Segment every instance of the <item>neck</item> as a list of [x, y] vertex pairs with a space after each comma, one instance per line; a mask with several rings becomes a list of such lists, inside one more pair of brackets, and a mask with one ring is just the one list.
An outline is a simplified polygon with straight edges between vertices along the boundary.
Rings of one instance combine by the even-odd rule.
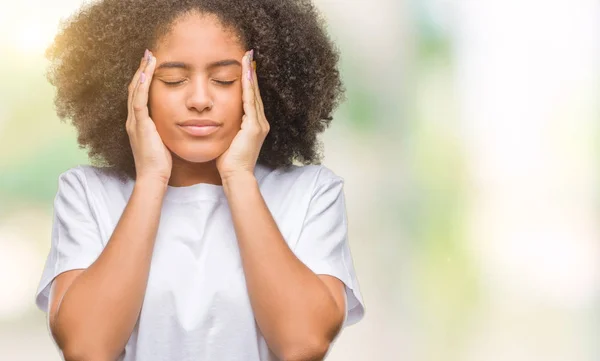
[[222, 185], [221, 177], [216, 166], [216, 162], [215, 160], [203, 163], [194, 163], [186, 161], [173, 154], [173, 163], [171, 175], [169, 182], [169, 186], [178, 187], [182, 187], [189, 186], [200, 183], [205, 183], [217, 185]]

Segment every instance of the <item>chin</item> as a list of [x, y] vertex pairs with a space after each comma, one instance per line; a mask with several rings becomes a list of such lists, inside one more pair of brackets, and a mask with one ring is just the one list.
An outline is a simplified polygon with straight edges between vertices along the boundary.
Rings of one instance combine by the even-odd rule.
[[220, 147], [215, 147], [214, 145], [209, 147], [205, 146], [184, 147], [168, 147], [173, 155], [187, 162], [194, 163], [205, 163], [215, 161], [220, 155], [224, 153], [226, 149], [220, 149]]

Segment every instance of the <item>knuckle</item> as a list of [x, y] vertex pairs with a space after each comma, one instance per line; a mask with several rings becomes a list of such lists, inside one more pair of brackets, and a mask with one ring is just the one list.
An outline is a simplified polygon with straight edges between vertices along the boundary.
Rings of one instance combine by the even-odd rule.
[[255, 126], [250, 129], [253, 136], [258, 137], [262, 135], [262, 128], [261, 130], [260, 126]]
[[139, 112], [144, 110], [145, 106], [143, 105], [137, 104], [133, 104], [133, 109], [135, 112]]

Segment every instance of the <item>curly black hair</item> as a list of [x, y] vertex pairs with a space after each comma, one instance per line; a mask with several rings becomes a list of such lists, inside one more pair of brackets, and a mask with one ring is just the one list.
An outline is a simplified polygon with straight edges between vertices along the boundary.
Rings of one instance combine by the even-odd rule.
[[310, 0], [100, 0], [84, 6], [63, 23], [51, 46], [45, 51], [50, 63], [46, 77], [57, 90], [55, 101], [57, 114], [61, 120], [70, 119], [77, 130], [79, 147], [87, 150], [92, 163], [115, 170], [121, 179], [135, 178], [135, 164], [125, 125], [127, 114], [128, 85], [139, 64], [139, 56], [146, 48], [153, 49], [161, 38], [168, 33], [177, 19], [193, 11], [216, 15], [225, 27], [235, 31], [246, 49], [254, 49], [254, 58], [260, 70], [257, 74], [266, 116], [270, 124], [270, 131], [263, 144], [257, 163], [273, 168], [291, 165], [295, 161], [305, 164], [318, 164], [322, 159], [321, 144], [316, 137], [330, 125], [332, 113], [342, 100], [344, 91], [338, 68], [339, 54], [334, 44], [328, 37], [323, 19]]

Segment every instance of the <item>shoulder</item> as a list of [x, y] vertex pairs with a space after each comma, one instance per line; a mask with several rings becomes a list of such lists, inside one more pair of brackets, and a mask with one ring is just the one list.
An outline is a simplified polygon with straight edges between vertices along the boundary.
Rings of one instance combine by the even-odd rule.
[[59, 175], [58, 184], [59, 192], [63, 192], [74, 191], [78, 193], [95, 193], [103, 190], [112, 189], [120, 189], [127, 188], [130, 182], [126, 180], [122, 180], [109, 168], [105, 168], [88, 165], [78, 165], [67, 170]]
[[58, 193], [87, 193], [87, 184], [86, 175], [84, 170], [81, 165], [74, 167], [69, 169], [61, 173], [58, 178]]
[[261, 188], [270, 189], [292, 190], [308, 191], [316, 189], [324, 185], [335, 183], [343, 184], [344, 179], [338, 175], [331, 169], [323, 165], [292, 165], [290, 166], [271, 169], [261, 166], [261, 171], [262, 175], [259, 180]]

